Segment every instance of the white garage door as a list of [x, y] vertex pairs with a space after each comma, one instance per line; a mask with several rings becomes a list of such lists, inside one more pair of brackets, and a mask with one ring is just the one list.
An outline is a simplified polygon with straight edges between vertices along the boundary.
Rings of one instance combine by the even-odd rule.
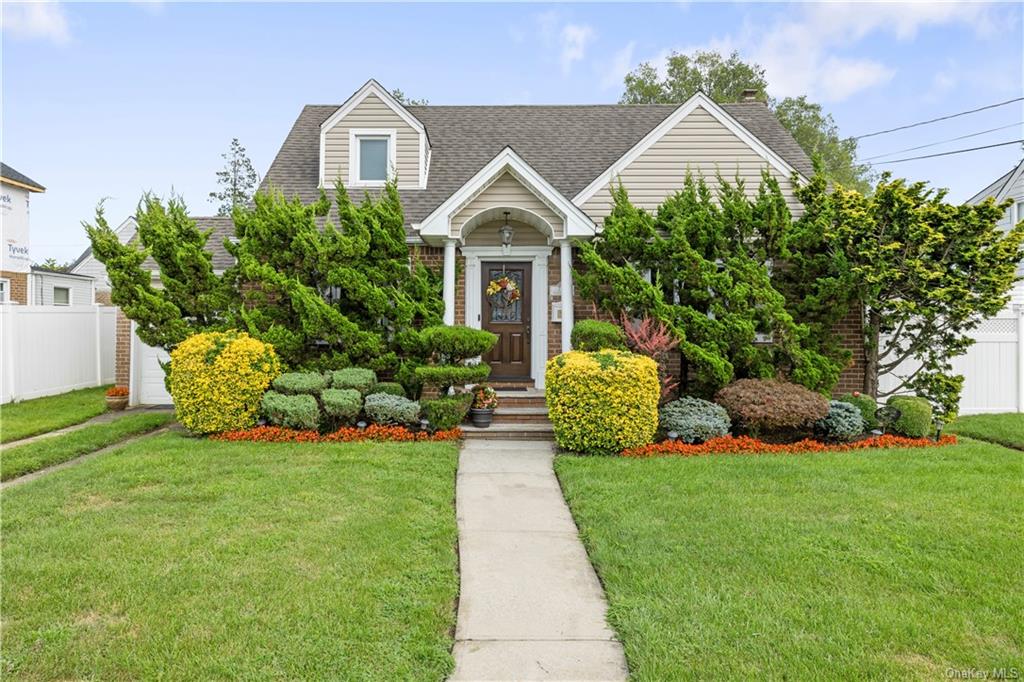
[[133, 361], [134, 381], [133, 404], [150, 405], [170, 405], [172, 400], [164, 384], [164, 372], [159, 363], [168, 361], [169, 357], [164, 349], [147, 346], [134, 335]]

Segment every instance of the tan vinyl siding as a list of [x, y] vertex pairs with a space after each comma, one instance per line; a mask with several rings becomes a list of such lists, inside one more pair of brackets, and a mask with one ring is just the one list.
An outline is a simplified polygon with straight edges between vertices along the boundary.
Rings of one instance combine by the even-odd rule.
[[[622, 171], [619, 176], [634, 204], [652, 212], [668, 196], [682, 188], [687, 171], [701, 175], [713, 186], [717, 184], [716, 171], [731, 183], [738, 177], [744, 181], [747, 194], [755, 196], [760, 183], [762, 170], [768, 167], [774, 177], [778, 179], [791, 211], [797, 215], [803, 210], [794, 195], [789, 177], [769, 166], [766, 160], [702, 107], [698, 107], [687, 116]], [[604, 186], [581, 207], [598, 225], [611, 211], [610, 187]]]
[[374, 94], [369, 94], [325, 135], [324, 164], [324, 185], [330, 187], [339, 176], [345, 184], [349, 183], [349, 165], [351, 157], [349, 147], [349, 132], [352, 128], [363, 129], [396, 129], [396, 169], [400, 186], [419, 186], [420, 134]]
[[[503, 225], [503, 221], [496, 221], [479, 226], [466, 236], [464, 242], [466, 246], [493, 246], [501, 244], [500, 229]], [[548, 242], [547, 236], [541, 233], [531, 226], [526, 224], [510, 220], [510, 224], [515, 231], [513, 241], [514, 246], [545, 246]]]
[[563, 221], [559, 215], [510, 173], [505, 172], [490, 185], [469, 202], [452, 217], [450, 236], [460, 238], [463, 225], [475, 215], [489, 208], [502, 207], [513, 207], [525, 209], [535, 213], [552, 225], [555, 238], [560, 238], [563, 234]]

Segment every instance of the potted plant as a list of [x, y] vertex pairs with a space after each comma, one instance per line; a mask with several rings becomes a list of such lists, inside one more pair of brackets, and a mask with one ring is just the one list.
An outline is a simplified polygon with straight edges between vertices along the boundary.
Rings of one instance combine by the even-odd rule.
[[477, 386], [473, 390], [473, 400], [470, 412], [471, 420], [473, 426], [481, 428], [486, 428], [491, 425], [493, 414], [498, 402], [498, 398], [495, 390], [491, 387], [487, 385], [482, 384]]
[[116, 411], [124, 410], [128, 404], [129, 396], [128, 388], [124, 387], [112, 387], [106, 391], [105, 398], [108, 409]]

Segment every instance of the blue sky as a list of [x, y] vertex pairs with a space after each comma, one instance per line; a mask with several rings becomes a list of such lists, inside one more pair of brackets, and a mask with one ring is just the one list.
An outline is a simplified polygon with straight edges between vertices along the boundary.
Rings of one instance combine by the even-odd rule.
[[[807, 94], [833, 114], [843, 134], [857, 135], [1006, 100], [1024, 94], [1022, 16], [1018, 4], [591, 4], [195, 4], [155, 3], [22, 5], [5, 2], [3, 11], [2, 160], [48, 187], [32, 204], [33, 258], [73, 259], [87, 244], [79, 221], [91, 218], [96, 201], [107, 196], [108, 218], [115, 224], [131, 213], [144, 190], [181, 193], [196, 216], [214, 211], [207, 199], [231, 137], [239, 137], [263, 175], [304, 103], [341, 103], [369, 77], [435, 104], [598, 103], [617, 101], [624, 73], [643, 61], [662, 63], [669, 51], [705, 48], [733, 51], [766, 67], [773, 96]], [[861, 156], [869, 157], [1002, 126], [1010, 128], [888, 159], [1023, 138], [1024, 108], [1019, 104], [862, 141]], [[1011, 167], [1022, 155], [1018, 145], [888, 167], [900, 175], [950, 188], [950, 199], [963, 201]]]

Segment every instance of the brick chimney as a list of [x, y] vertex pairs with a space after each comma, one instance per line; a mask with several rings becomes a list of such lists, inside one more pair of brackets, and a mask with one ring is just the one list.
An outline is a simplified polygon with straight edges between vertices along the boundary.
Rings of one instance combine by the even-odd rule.
[[761, 101], [759, 95], [759, 91], [755, 89], [745, 89], [741, 92], [740, 99], [741, 102], [757, 102]]

